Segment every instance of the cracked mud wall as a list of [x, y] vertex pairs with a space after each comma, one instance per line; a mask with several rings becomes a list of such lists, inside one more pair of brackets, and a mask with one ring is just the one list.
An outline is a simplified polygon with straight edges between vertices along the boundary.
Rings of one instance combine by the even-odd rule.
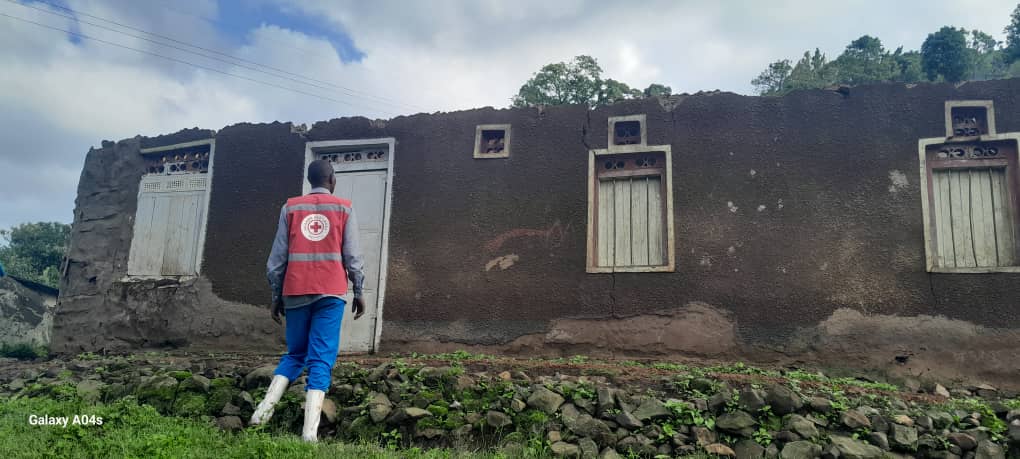
[[[193, 129], [154, 138], [135, 137], [115, 143], [104, 141], [102, 147], [91, 149], [86, 158], [80, 181], [65, 273], [63, 277], [53, 325], [51, 351], [65, 353], [104, 350], [122, 350], [166, 346], [201, 346], [227, 349], [268, 348], [281, 341], [274, 328], [266, 325], [264, 309], [221, 299], [212, 293], [210, 282], [202, 277], [179, 282], [170, 280], [126, 280], [139, 183], [145, 167], [139, 149], [211, 138], [214, 132]], [[214, 175], [213, 190], [218, 186]]]
[[[348, 117], [315, 124], [306, 134], [293, 133], [288, 125], [236, 125], [217, 132], [217, 152], [202, 280], [169, 296], [170, 301], [215, 316], [203, 327], [167, 334], [233, 345], [232, 337], [252, 333], [258, 350], [279, 350], [271, 330], [266, 333], [264, 264], [281, 202], [301, 189], [304, 141], [395, 137], [396, 144], [387, 286], [382, 351], [466, 348], [515, 352], [750, 358], [781, 363], [866, 366], [897, 374], [923, 373], [1020, 380], [1020, 342], [1012, 338], [1020, 327], [1016, 306], [1020, 287], [1017, 274], [958, 275], [925, 273], [917, 152], [917, 139], [944, 135], [944, 100], [993, 99], [999, 132], [1020, 131], [1020, 79], [959, 85], [875, 85], [836, 91], [800, 91], [778, 99], [715, 93], [627, 102], [591, 111], [573, 106], [502, 110], [486, 109], [399, 117], [385, 122]], [[674, 273], [585, 273], [588, 150], [606, 147], [608, 116], [647, 114], [648, 145], [671, 145], [677, 268]], [[114, 281], [124, 274], [139, 173], [127, 164], [103, 177], [92, 166], [113, 156], [138, 154], [119, 144], [92, 153], [83, 175], [102, 184], [80, 189], [68, 293], [61, 299], [71, 317], [94, 307], [111, 314], [127, 310]], [[474, 135], [477, 124], [512, 124], [510, 158], [472, 159]], [[95, 339], [131, 346], [157, 321], [140, 325], [140, 316], [167, 314], [134, 309], [114, 333]], [[82, 244], [116, 247], [93, 256], [85, 254]], [[204, 293], [226, 302], [194, 307]], [[110, 219], [85, 217], [110, 213]], [[115, 330], [106, 325], [85, 330]], [[226, 307], [230, 314], [207, 311]]]

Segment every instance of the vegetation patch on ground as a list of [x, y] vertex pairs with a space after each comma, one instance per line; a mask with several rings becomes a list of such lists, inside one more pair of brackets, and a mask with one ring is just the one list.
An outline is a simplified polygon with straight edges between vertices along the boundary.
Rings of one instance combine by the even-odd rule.
[[[603, 361], [579, 355], [554, 359], [515, 359], [459, 352], [431, 355], [415, 354], [341, 362], [335, 369], [318, 434], [324, 442], [316, 447], [298, 442], [303, 416], [304, 378], [299, 378], [286, 392], [269, 424], [256, 428], [245, 425], [272, 376], [274, 359], [265, 356], [145, 353], [115, 356], [83, 354], [71, 359], [0, 362], [0, 432], [5, 450], [18, 444], [46, 444], [28, 454], [82, 457], [311, 457], [588, 457], [609, 458], [717, 456], [733, 457], [994, 459], [1018, 456], [1020, 440], [1020, 402], [1014, 393], [985, 385], [947, 388], [933, 382], [900, 384], [852, 377], [830, 377], [815, 370], [762, 368], [740, 363], [717, 365], [646, 361]], [[32, 413], [56, 416], [87, 414], [103, 418], [103, 424], [59, 428], [31, 426], [26, 417]]]

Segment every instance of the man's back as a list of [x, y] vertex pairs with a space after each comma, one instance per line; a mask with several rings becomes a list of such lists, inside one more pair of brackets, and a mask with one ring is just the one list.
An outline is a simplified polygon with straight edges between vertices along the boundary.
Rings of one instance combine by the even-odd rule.
[[356, 235], [347, 233], [347, 224], [353, 213], [350, 201], [323, 193], [313, 193], [307, 195], [290, 198], [285, 207], [288, 231], [288, 266], [283, 286], [283, 296], [314, 295], [344, 295], [347, 291], [347, 273], [343, 264], [345, 239]]

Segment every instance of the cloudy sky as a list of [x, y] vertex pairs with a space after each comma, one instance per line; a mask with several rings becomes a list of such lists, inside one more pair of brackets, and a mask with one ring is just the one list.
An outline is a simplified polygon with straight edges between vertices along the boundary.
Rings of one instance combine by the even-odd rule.
[[887, 48], [918, 49], [925, 36], [945, 24], [983, 30], [1002, 40], [1002, 30], [1018, 0], [830, 1], [803, 0], [741, 1], [421, 0], [365, 1], [321, 0], [0, 0], [0, 229], [25, 221], [71, 221], [76, 187], [85, 152], [102, 140], [165, 133], [196, 126], [215, 129], [241, 121], [293, 121], [301, 124], [355, 113], [377, 118], [427, 111], [447, 111], [483, 106], [505, 107], [520, 85], [542, 65], [586, 53], [597, 58], [608, 76], [642, 88], [657, 81], [679, 92], [718, 89], [751, 94], [750, 80], [771, 60], [796, 57], [814, 46], [834, 58], [851, 40], [865, 33], [880, 37]]

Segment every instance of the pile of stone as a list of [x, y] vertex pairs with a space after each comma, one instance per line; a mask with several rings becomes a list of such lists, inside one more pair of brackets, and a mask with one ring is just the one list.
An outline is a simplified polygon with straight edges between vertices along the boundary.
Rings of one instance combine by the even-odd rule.
[[[346, 365], [337, 368], [327, 402], [323, 406], [322, 438], [331, 436], [344, 441], [400, 442], [404, 446], [457, 446], [511, 448], [540, 439], [550, 456], [591, 458], [642, 457], [681, 457], [701, 452], [723, 457], [813, 459], [929, 458], [948, 459], [1001, 459], [1020, 456], [1020, 403], [989, 386], [947, 391], [940, 386], [930, 390], [947, 396], [910, 397], [908, 393], [858, 390], [772, 378], [735, 383], [681, 373], [654, 383], [654, 390], [629, 390], [617, 387], [601, 376], [529, 375], [522, 372], [468, 373], [460, 366], [418, 367], [396, 361], [369, 368]], [[272, 366], [249, 369], [198, 365], [186, 370], [112, 363], [91, 362], [38, 371], [28, 371], [0, 385], [0, 396], [50, 396], [69, 387], [85, 400], [110, 401], [131, 395], [167, 414], [208, 419], [225, 430], [241, 430], [272, 375]], [[270, 428], [295, 432], [301, 428], [303, 379], [297, 380], [276, 410]]]

